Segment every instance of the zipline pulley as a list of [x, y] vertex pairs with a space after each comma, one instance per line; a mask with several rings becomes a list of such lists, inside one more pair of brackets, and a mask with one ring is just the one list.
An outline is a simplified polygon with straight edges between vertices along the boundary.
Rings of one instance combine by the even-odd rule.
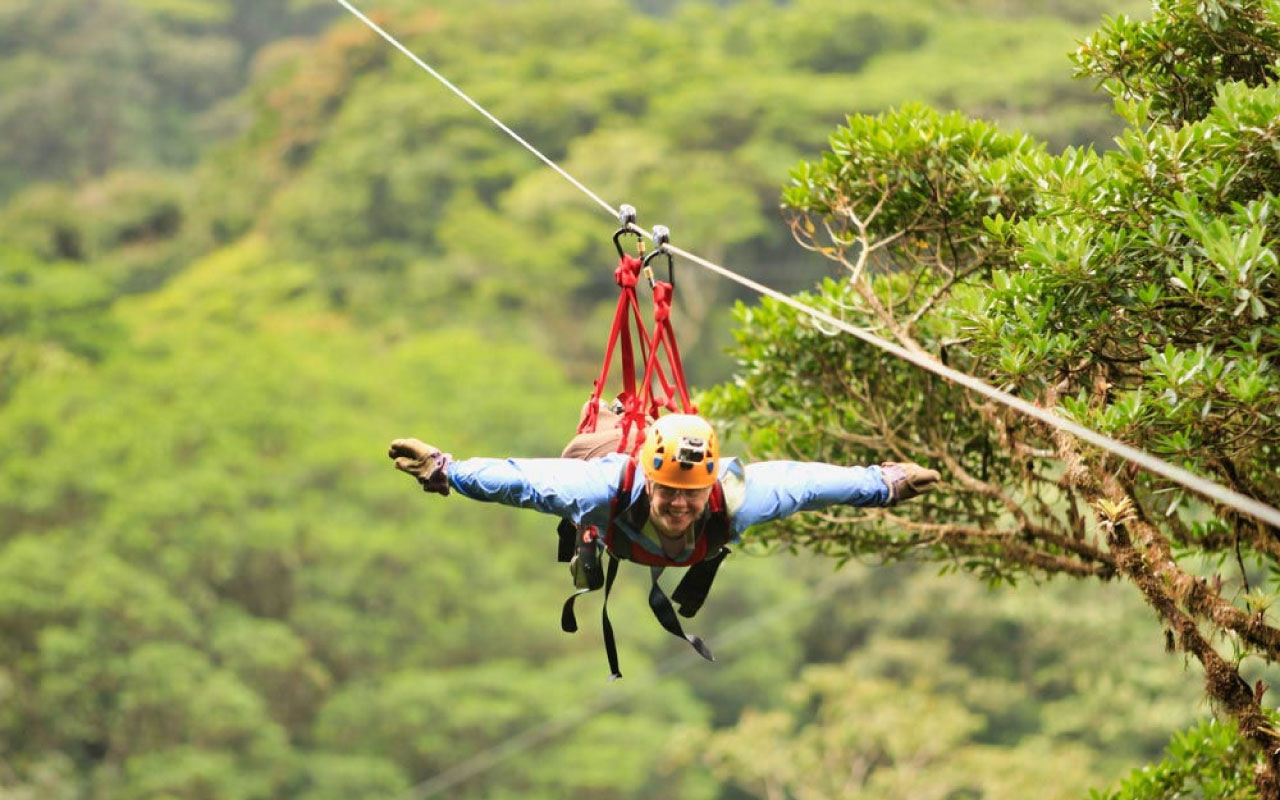
[[613, 234], [613, 241], [620, 257], [626, 255], [619, 240], [625, 233], [636, 237], [639, 256], [643, 262], [644, 256], [644, 240], [638, 228], [634, 227], [637, 219], [637, 211], [633, 206], [626, 204], [621, 204], [618, 214], [620, 228]]
[[660, 255], [665, 255], [668, 263], [668, 282], [674, 290], [674, 261], [666, 245], [670, 242], [670, 230], [664, 225], [655, 225], [652, 232], [655, 250], [643, 259], [644, 272], [651, 288], [655, 287], [655, 281], [652, 270], [649, 266], [650, 261]]

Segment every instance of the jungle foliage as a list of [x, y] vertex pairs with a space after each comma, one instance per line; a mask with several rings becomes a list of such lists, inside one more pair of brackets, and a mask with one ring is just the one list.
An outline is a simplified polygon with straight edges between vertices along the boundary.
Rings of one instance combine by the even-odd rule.
[[8, 0], [0, 10], [0, 144], [0, 201], [28, 183], [52, 180], [82, 182], [121, 168], [190, 167], [203, 145], [237, 128], [237, 118], [224, 103], [243, 87], [255, 56], [264, 44], [283, 37], [313, 33], [337, 15], [330, 4], [312, 0]]
[[[848, 268], [808, 298], [830, 312], [1126, 442], [1130, 442], [1274, 507], [1280, 504], [1280, 383], [1273, 361], [1280, 343], [1276, 200], [1280, 133], [1280, 4], [1273, 2], [1156, 2], [1152, 20], [1110, 19], [1073, 56], [1079, 72], [1102, 82], [1126, 126], [1111, 151], [1071, 147], [1058, 154], [1030, 138], [966, 116], [911, 104], [883, 114], [855, 116], [832, 137], [830, 151], [797, 167], [784, 197], [797, 240]], [[1276, 595], [1277, 531], [1249, 516], [1201, 500], [1178, 487], [845, 337], [833, 336], [778, 303], [739, 309], [739, 383], [719, 391], [714, 409], [745, 432], [757, 457], [817, 453], [836, 462], [867, 460], [887, 444], [897, 457], [935, 464], [948, 476], [949, 490], [900, 511], [826, 515], [775, 529], [780, 539], [833, 555], [921, 559], [976, 573], [994, 583], [1047, 575], [1132, 583], [1154, 611], [1170, 647], [1202, 665], [1207, 698], [1259, 752], [1257, 791], [1266, 798], [1280, 797], [1280, 740], [1263, 699], [1268, 682], [1242, 678], [1280, 659], [1280, 633], [1267, 617]]]
[[[642, 571], [625, 570], [614, 601], [627, 679], [607, 687], [595, 630], [565, 638], [556, 623], [568, 576], [554, 561], [551, 520], [421, 495], [384, 461], [387, 440], [416, 434], [459, 454], [552, 455], [570, 432], [602, 344], [611, 285], [612, 223], [365, 29], [318, 3], [158, 0], [19, 3], [0, 12], [0, 359], [0, 798], [348, 799], [416, 796], [437, 786], [448, 797], [524, 798], [813, 796], [892, 797], [915, 785], [944, 796], [1012, 800], [1052, 784], [1057, 797], [1077, 798], [1160, 754], [1170, 734], [1204, 714], [1182, 662], [1168, 657], [1129, 587], [1048, 582], [1003, 593], [911, 565], [874, 568], [770, 551], [768, 541], [731, 559], [696, 626], [716, 647], [717, 665], [695, 663], [648, 619]], [[606, 198], [638, 206], [642, 222], [670, 224], [678, 241], [788, 291], [809, 286], [827, 265], [795, 248], [777, 216], [777, 188], [791, 165], [817, 151], [844, 115], [917, 100], [991, 117], [1058, 147], [1105, 143], [1120, 126], [1061, 56], [1094, 26], [1103, 4], [936, 0], [900, 8], [844, 0], [720, 3], [397, 2], [377, 3], [379, 21]], [[744, 329], [775, 331], [743, 372], [747, 387], [773, 359], [778, 408], [804, 396], [825, 348], [846, 348], [763, 304]], [[725, 287], [682, 269], [677, 315], [695, 383], [727, 375]], [[786, 430], [809, 459], [881, 460], [885, 450], [846, 448], [740, 409], [760, 430], [742, 438], [762, 454]], [[981, 147], [1003, 147], [1006, 159], [1052, 159], [1030, 141], [981, 125]], [[958, 421], [978, 429], [961, 398], [929, 385]], [[886, 395], [923, 415], [904, 371]], [[1010, 203], [1032, 203], [1025, 177], [1009, 168]], [[844, 539], [813, 537], [819, 555], [853, 556]], [[982, 505], [950, 493], [942, 502], [956, 519]], [[840, 351], [833, 375], [871, 361]], [[838, 417], [842, 433], [863, 434], [856, 417]]]

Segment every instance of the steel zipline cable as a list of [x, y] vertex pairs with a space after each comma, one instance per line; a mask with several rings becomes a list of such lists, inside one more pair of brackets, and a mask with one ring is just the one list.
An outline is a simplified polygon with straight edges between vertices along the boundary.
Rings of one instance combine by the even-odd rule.
[[602, 199], [588, 187], [570, 174], [477, 102], [370, 19], [346, 0], [336, 0], [358, 19], [483, 116], [550, 168], [559, 174], [613, 216], [618, 216], [618, 210]]
[[852, 335], [897, 357], [1053, 427], [1169, 479], [1195, 492], [1280, 529], [1280, 511], [1259, 501], [1229, 489], [1141, 450], [1106, 436], [1060, 415], [996, 388], [972, 376], [949, 367], [934, 359], [911, 351], [760, 284], [706, 260], [668, 244], [667, 248], [674, 253], [713, 272], [779, 301], [820, 321]]
[[[1196, 493], [1280, 530], [1280, 510], [1181, 468], [1139, 449], [1104, 435], [1053, 412], [1023, 400], [921, 354], [914, 353], [896, 344], [798, 301], [793, 298], [669, 243], [660, 245], [672, 254], [766, 296], [771, 297], [815, 319], [852, 335], [884, 351], [1059, 430], [1164, 477]], [[357, 18], [504, 132], [613, 216], [618, 217], [619, 211], [554, 162], [357, 9], [347, 0], [335, 0]], [[628, 227], [653, 240], [651, 232], [632, 222]]]

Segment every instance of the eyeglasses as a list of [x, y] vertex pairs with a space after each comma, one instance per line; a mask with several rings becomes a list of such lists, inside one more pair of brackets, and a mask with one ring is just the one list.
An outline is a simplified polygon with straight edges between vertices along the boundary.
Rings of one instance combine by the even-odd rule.
[[700, 499], [708, 492], [708, 488], [695, 488], [689, 489], [683, 488], [671, 487], [655, 483], [653, 486], [653, 494], [660, 495], [665, 499], [669, 500], [684, 499], [692, 501]]

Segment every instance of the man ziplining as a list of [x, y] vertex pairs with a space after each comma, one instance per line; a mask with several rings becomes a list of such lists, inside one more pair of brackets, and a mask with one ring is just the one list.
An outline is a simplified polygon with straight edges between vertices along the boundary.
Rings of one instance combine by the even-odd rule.
[[[774, 461], [743, 465], [735, 457], [721, 458], [716, 434], [708, 422], [696, 415], [670, 414], [659, 418], [648, 430], [638, 459], [631, 459], [608, 444], [590, 443], [587, 458], [574, 457], [591, 434], [579, 434], [560, 458], [473, 458], [457, 461], [439, 449], [413, 438], [395, 439], [388, 450], [396, 468], [415, 477], [425, 491], [448, 496], [451, 489], [471, 499], [536, 510], [572, 520], [577, 526], [607, 526], [611, 521], [626, 536], [628, 543], [656, 556], [688, 563], [699, 543], [699, 535], [711, 521], [710, 495], [718, 483], [725, 499], [722, 512], [733, 530], [728, 542], [738, 542], [747, 527], [834, 505], [889, 506], [927, 492], [940, 477], [938, 472], [912, 463], [887, 462], [879, 466], [841, 466], [818, 462]], [[630, 493], [611, 516], [613, 501], [624, 481], [631, 484]], [[626, 479], [626, 470], [641, 470], [645, 480]]]
[[[624, 204], [613, 240], [620, 259], [613, 276], [621, 290], [603, 365], [590, 400], [583, 406], [577, 432], [558, 459], [478, 458], [456, 461], [435, 447], [413, 438], [393, 440], [388, 453], [396, 468], [415, 477], [425, 491], [447, 496], [453, 489], [470, 499], [532, 509], [561, 517], [559, 559], [569, 562], [578, 591], [565, 602], [560, 623], [566, 632], [575, 632], [574, 600], [583, 593], [604, 587], [603, 630], [612, 677], [620, 677], [615, 642], [606, 604], [621, 559], [651, 566], [650, 606], [663, 628], [690, 643], [703, 658], [714, 660], [709, 648], [696, 636], [685, 634], [671, 604], [674, 599], [682, 616], [692, 617], [703, 604], [720, 564], [748, 528], [796, 513], [838, 505], [889, 506], [926, 492], [941, 478], [937, 472], [912, 463], [885, 463], [878, 466], [842, 466], [817, 462], [775, 461], [745, 465], [721, 456], [717, 433], [692, 405], [670, 317], [675, 267], [667, 248], [669, 230], [654, 226], [655, 251], [645, 258], [642, 238], [634, 227], [635, 209]], [[654, 293], [653, 330], [651, 336], [640, 316], [635, 287], [643, 273]], [[609, 405], [601, 401], [615, 347], [619, 350], [623, 392]], [[657, 580], [666, 567], [688, 568], [669, 600]], [[648, 263], [665, 254], [669, 281], [656, 281]], [[618, 237], [636, 235], [640, 256], [625, 254]], [[599, 564], [602, 551], [610, 558], [607, 577]], [[645, 366], [637, 380], [636, 360]]]
[[[448, 496], [451, 490], [471, 499], [536, 510], [569, 520], [582, 535], [572, 565], [579, 594], [601, 585], [589, 575], [591, 556], [603, 548], [610, 556], [610, 586], [619, 558], [650, 565], [655, 574], [649, 603], [665, 628], [690, 642], [709, 661], [712, 655], [698, 637], [684, 634], [656, 580], [663, 566], [689, 566], [691, 579], [700, 565], [709, 566], [704, 585], [684, 592], [686, 580], [673, 594], [684, 616], [691, 616], [701, 604], [719, 562], [750, 527], [798, 513], [838, 505], [887, 507], [927, 492], [940, 478], [939, 473], [912, 463], [885, 463], [878, 466], [843, 466], [819, 462], [775, 461], [746, 464], [721, 455], [716, 433], [707, 421], [693, 414], [670, 414], [656, 418], [645, 432], [637, 457], [618, 451], [624, 436], [620, 416], [601, 404], [597, 410], [601, 431], [577, 434], [559, 458], [473, 458], [458, 460], [415, 438], [395, 439], [388, 450], [396, 468], [415, 477], [425, 491]], [[611, 628], [605, 616], [606, 645], [614, 678], [619, 675]], [[570, 599], [566, 606], [565, 630], [576, 630]]]

